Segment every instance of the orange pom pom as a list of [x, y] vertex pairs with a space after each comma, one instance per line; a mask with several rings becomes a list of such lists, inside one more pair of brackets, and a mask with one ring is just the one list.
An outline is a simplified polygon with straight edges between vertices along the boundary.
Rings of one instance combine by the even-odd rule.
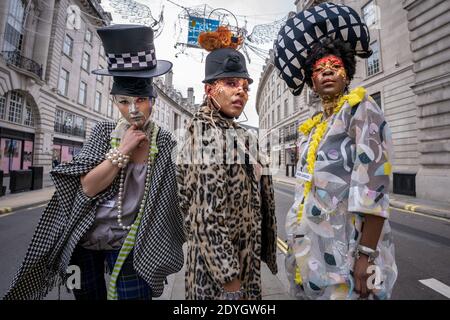
[[198, 42], [201, 47], [208, 51], [212, 51], [216, 49], [225, 48], [230, 48], [237, 49], [243, 42], [242, 37], [235, 37], [231, 32], [226, 26], [219, 26], [217, 31], [201, 32], [198, 38]]

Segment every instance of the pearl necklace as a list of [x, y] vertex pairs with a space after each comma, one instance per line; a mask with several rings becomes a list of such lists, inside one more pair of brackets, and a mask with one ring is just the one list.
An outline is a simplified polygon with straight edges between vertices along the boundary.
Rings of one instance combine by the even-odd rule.
[[[150, 133], [150, 141], [148, 157], [147, 162], [147, 170], [145, 184], [145, 190], [144, 195], [139, 208], [139, 212], [142, 214], [145, 208], [145, 203], [147, 199], [148, 193], [150, 189], [151, 176], [152, 172], [151, 167], [153, 163], [153, 140], [152, 138], [154, 126], [153, 122], [149, 129]], [[123, 225], [122, 220], [123, 206], [122, 208], [123, 202], [123, 194], [124, 188], [125, 172], [126, 168], [121, 168], [119, 184], [118, 198], [117, 203], [117, 221], [120, 227], [124, 230], [130, 230], [132, 225], [128, 226]]]

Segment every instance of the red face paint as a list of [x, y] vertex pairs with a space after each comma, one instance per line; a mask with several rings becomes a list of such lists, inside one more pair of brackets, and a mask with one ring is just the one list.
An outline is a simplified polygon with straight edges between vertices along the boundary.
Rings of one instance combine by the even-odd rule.
[[345, 79], [346, 77], [346, 73], [342, 59], [336, 56], [332, 55], [330, 55], [322, 58], [316, 61], [313, 66], [313, 79], [317, 79], [323, 72], [327, 70], [332, 71], [338, 75]]

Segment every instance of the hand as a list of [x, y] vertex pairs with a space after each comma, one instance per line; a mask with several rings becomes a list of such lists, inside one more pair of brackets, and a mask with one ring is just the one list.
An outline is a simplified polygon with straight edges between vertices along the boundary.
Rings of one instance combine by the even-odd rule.
[[355, 292], [359, 293], [361, 298], [366, 298], [370, 295], [368, 294], [372, 291], [367, 287], [367, 281], [370, 275], [368, 271], [369, 266], [373, 264], [368, 262], [368, 257], [365, 255], [361, 254], [359, 258], [355, 262], [354, 268], [355, 288]]
[[224, 284], [223, 287], [225, 291], [230, 292], [235, 292], [240, 290], [240, 282], [238, 278], [236, 278], [229, 282]]
[[121, 153], [129, 155], [137, 148], [142, 141], [148, 140], [147, 136], [146, 135], [143, 131], [139, 130], [138, 130], [136, 125], [132, 125], [125, 133], [121, 141], [119, 148], [118, 148]]
[[[230, 282], [227, 283], [223, 285], [223, 288], [225, 292], [237, 292], [241, 290], [241, 284], [239, 279], [237, 277]], [[240, 299], [238, 300], [245, 300], [244, 296], [241, 292]]]

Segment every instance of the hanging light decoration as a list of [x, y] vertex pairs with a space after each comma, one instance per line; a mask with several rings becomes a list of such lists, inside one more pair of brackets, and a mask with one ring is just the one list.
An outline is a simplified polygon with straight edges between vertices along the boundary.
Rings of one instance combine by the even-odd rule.
[[[182, 6], [170, 0], [167, 1], [183, 9], [178, 16], [178, 22], [175, 29], [178, 30], [178, 34], [175, 46], [179, 51], [175, 56], [184, 55], [188, 55], [186, 50], [192, 48], [200, 48], [196, 42], [196, 34], [202, 31], [213, 31], [206, 28], [211, 27], [211, 21], [216, 21], [217, 26], [226, 26], [236, 35], [241, 37], [245, 40], [241, 48], [251, 63], [249, 51], [253, 52], [256, 56], [264, 60], [269, 56], [269, 51], [260, 47], [261, 45], [269, 43], [275, 40], [279, 30], [292, 13], [290, 13], [283, 18], [269, 23], [256, 25], [249, 34], [247, 28], [247, 21], [245, 16], [238, 16], [245, 18], [245, 22], [239, 26], [239, 22], [236, 16], [230, 11], [224, 8], [213, 8], [206, 4], [189, 7]], [[188, 27], [188, 34], [190, 31], [192, 35], [188, 35], [188, 41], [183, 40], [186, 32], [185, 27]]]
[[134, 0], [109, 0], [110, 6], [114, 9], [114, 13], [121, 17], [122, 19], [127, 20], [131, 23], [139, 24], [151, 27], [154, 32], [154, 37], [157, 38], [162, 32], [164, 25], [163, 13], [164, 11], [164, 5], [162, 8], [158, 18], [154, 18], [152, 14], [151, 9], [147, 6]]

